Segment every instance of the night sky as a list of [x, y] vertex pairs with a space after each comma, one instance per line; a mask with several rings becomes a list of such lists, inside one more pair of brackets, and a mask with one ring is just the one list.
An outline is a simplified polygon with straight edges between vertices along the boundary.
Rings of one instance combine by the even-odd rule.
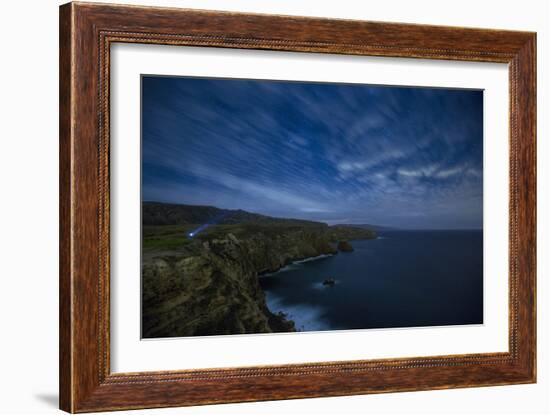
[[362, 85], [142, 76], [142, 200], [202, 205], [244, 210], [273, 216], [316, 220], [332, 224], [343, 223], [354, 224], [367, 223], [407, 229], [467, 229], [482, 228], [483, 109], [483, 92], [478, 90], [392, 87]]

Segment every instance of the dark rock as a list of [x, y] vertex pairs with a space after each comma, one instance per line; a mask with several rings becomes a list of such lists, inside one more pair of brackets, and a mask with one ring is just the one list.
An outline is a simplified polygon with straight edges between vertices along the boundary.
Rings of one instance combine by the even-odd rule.
[[337, 249], [342, 252], [353, 252], [354, 248], [352, 246], [349, 242], [345, 240], [342, 240], [338, 242]]
[[328, 286], [334, 286], [336, 282], [333, 278], [328, 278], [323, 281], [323, 285]]

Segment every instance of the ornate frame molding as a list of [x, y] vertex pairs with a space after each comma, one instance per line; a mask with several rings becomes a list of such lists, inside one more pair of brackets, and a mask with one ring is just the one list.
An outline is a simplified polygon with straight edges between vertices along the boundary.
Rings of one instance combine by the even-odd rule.
[[[190, 405], [209, 403], [340, 395], [534, 382], [536, 370], [535, 298], [536, 110], [536, 37], [534, 33], [260, 15], [78, 3], [70, 3], [60, 8], [60, 407], [70, 412]], [[291, 365], [136, 373], [110, 373], [109, 302], [110, 227], [109, 216], [109, 91], [110, 45], [115, 42], [256, 49], [509, 63], [510, 71], [510, 235], [509, 352], [431, 357], [295, 364]]]

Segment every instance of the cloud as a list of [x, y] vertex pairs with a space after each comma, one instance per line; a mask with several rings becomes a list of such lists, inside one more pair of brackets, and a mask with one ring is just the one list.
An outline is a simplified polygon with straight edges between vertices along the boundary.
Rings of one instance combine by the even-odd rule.
[[[222, 207], [240, 208], [278, 216], [298, 217], [335, 223], [343, 218], [355, 223], [362, 221], [388, 224], [429, 227], [429, 219], [434, 217], [434, 226], [480, 226], [482, 215], [480, 199], [482, 192], [482, 92], [474, 91], [287, 82], [156, 77], [143, 77], [143, 198], [183, 203], [212, 204]], [[414, 217], [413, 212], [426, 213]]]
[[399, 169], [397, 170], [398, 174], [408, 177], [414, 177], [431, 176], [432, 172], [428, 169], [422, 168], [417, 170]]
[[453, 167], [455, 168], [451, 168], [437, 171], [434, 176], [437, 178], [443, 178], [443, 179], [458, 175], [459, 174], [463, 173], [463, 168], [459, 167]]

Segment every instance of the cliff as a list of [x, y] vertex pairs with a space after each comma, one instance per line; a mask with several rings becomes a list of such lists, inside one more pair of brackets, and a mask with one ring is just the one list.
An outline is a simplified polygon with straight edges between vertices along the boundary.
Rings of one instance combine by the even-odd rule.
[[293, 331], [294, 327], [293, 323], [285, 320], [283, 316], [273, 314], [267, 308], [264, 294], [259, 285], [254, 260], [247, 245], [240, 242], [230, 233], [226, 239], [216, 239], [204, 244], [198, 255], [184, 256], [163, 256], [157, 257], [143, 264], [143, 337], [155, 337], [269, 332], [276, 331]]
[[275, 223], [280, 222], [287, 223], [291, 222], [296, 224], [311, 225], [320, 225], [317, 222], [302, 220], [282, 218], [277, 218], [249, 212], [242, 210], [221, 209], [213, 206], [187, 205], [156, 202], [142, 202], [142, 224], [146, 226], [171, 225], [200, 224], [210, 223], [215, 224], [263, 223]]
[[284, 332], [295, 330], [294, 323], [281, 314], [274, 314], [267, 307], [264, 293], [259, 284], [258, 275], [262, 273], [273, 272], [295, 260], [326, 254], [336, 254], [335, 241], [344, 235], [353, 235], [362, 239], [373, 237], [371, 231], [332, 228], [323, 223], [276, 219], [263, 220], [256, 219], [242, 223], [211, 226], [192, 238], [187, 237], [189, 230], [197, 226], [168, 225], [164, 226], [144, 226], [143, 235], [142, 278], [142, 332], [144, 337], [177, 337], [181, 336]]

